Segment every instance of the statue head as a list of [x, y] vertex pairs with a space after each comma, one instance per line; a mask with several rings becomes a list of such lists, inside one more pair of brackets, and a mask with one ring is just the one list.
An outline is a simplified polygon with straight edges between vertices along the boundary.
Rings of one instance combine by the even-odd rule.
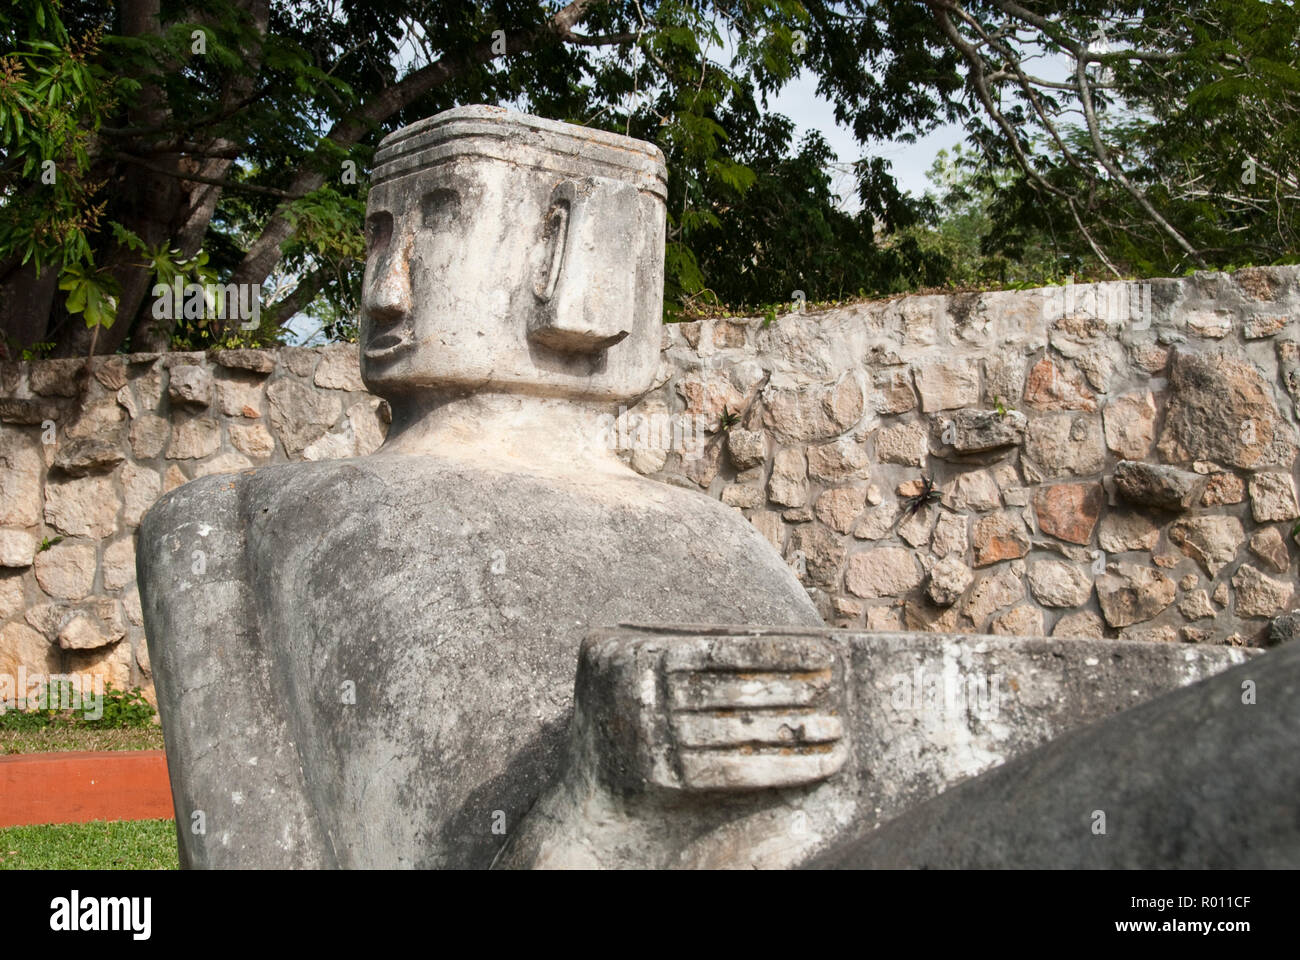
[[366, 218], [367, 258], [362, 298], [361, 370], [371, 391], [386, 398], [426, 390], [524, 394], [615, 402], [637, 397], [650, 387], [659, 354], [664, 240], [665, 168], [660, 150], [647, 142], [491, 107], [458, 107], [397, 131], [383, 140], [377, 153]]

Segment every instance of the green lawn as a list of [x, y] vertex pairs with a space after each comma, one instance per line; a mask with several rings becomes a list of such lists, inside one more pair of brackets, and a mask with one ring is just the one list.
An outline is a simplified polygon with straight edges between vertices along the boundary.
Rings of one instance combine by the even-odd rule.
[[143, 820], [139, 821], [97, 821], [91, 823], [10, 827], [0, 829], [0, 870], [109, 869], [138, 870], [179, 869], [174, 821], [168, 820]]
[[113, 729], [99, 729], [82, 727], [53, 726], [40, 729], [0, 730], [0, 755], [70, 751], [133, 750], [163, 749], [163, 735], [160, 727]]

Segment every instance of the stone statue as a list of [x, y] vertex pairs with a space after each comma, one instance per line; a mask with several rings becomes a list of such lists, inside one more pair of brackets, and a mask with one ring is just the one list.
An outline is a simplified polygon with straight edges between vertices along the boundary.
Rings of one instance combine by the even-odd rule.
[[[171, 774], [183, 864], [193, 867], [487, 867], [556, 771], [566, 741], [580, 641], [593, 628], [629, 621], [817, 626], [821, 619], [787, 565], [741, 514], [707, 497], [640, 477], [617, 459], [601, 419], [649, 390], [659, 362], [666, 177], [660, 151], [641, 141], [486, 106], [450, 110], [387, 136], [376, 155], [366, 226], [368, 245], [360, 345], [364, 382], [392, 405], [392, 427], [384, 447], [368, 458], [277, 465], [189, 482], [158, 501], [139, 528], [138, 577]], [[692, 783], [727, 774], [707, 767], [684, 774]]]

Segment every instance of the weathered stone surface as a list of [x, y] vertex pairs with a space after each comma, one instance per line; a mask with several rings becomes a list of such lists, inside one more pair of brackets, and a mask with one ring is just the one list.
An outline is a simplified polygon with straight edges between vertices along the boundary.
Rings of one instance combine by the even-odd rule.
[[261, 423], [245, 424], [231, 423], [227, 428], [231, 444], [237, 451], [253, 458], [268, 458], [274, 453], [275, 445], [273, 438]]
[[96, 552], [93, 546], [85, 544], [60, 543], [36, 554], [34, 565], [34, 572], [38, 584], [47, 595], [56, 599], [78, 600], [88, 595], [92, 588], [96, 570]]
[[1130, 503], [1174, 511], [1181, 511], [1190, 505], [1200, 494], [1202, 479], [1194, 473], [1163, 465], [1156, 465], [1126, 460], [1121, 460], [1114, 467], [1114, 480], [1118, 495]]
[[117, 515], [121, 502], [110, 477], [101, 475], [62, 481], [49, 480], [46, 484], [44, 517], [47, 524], [65, 535], [102, 539], [117, 531]]
[[843, 437], [829, 444], [813, 445], [807, 448], [808, 476], [819, 480], [836, 483], [852, 480], [866, 480], [869, 475], [869, 460], [862, 444], [849, 437]]
[[1159, 537], [1159, 527], [1142, 513], [1135, 512], [1113, 511], [1108, 513], [1102, 518], [1098, 532], [1098, 542], [1103, 551], [1110, 553], [1120, 553], [1130, 551], [1148, 551], [1154, 549]]
[[1100, 420], [1094, 415], [1055, 414], [1038, 417], [1031, 421], [1027, 434], [1021, 465], [1027, 480], [1031, 482], [1070, 476], [1086, 476], [1100, 472], [1106, 463]]
[[1189, 591], [1178, 604], [1178, 610], [1186, 619], [1195, 621], [1215, 616], [1215, 611], [1205, 590]]
[[974, 549], [975, 567], [982, 567], [1001, 561], [1025, 556], [1029, 552], [1030, 540], [1022, 522], [1015, 515], [1006, 513], [984, 516], [975, 521], [972, 538]]
[[1281, 314], [1272, 314], [1256, 313], [1248, 316], [1243, 325], [1243, 336], [1247, 339], [1259, 339], [1271, 336], [1282, 330], [1289, 321], [1288, 316]]
[[41, 482], [43, 466], [39, 442], [31, 432], [9, 427], [0, 427], [0, 526], [28, 527], [39, 523], [41, 514]]
[[1120, 631], [1120, 639], [1128, 642], [1147, 643], [1163, 643], [1172, 644], [1179, 640], [1179, 630], [1171, 624], [1160, 624], [1130, 627]]
[[1232, 578], [1232, 584], [1235, 591], [1235, 612], [1242, 617], [1273, 617], [1283, 612], [1290, 606], [1294, 591], [1294, 584], [1269, 577], [1248, 564], [1242, 564]]
[[1268, 383], [1246, 360], [1223, 354], [1202, 354], [1181, 350], [1174, 353], [1170, 382], [1170, 402], [1158, 448], [1163, 459], [1176, 463], [1204, 458], [1243, 468], [1291, 464], [1296, 454], [1294, 429], [1281, 418]]
[[1109, 401], [1103, 411], [1104, 431], [1107, 446], [1125, 460], [1142, 460], [1148, 457], [1155, 440], [1156, 407], [1153, 393], [1150, 390], [1120, 395]]
[[744, 484], [730, 484], [723, 488], [720, 497], [721, 502], [727, 505], [741, 509], [751, 509], [761, 507], [764, 503], [765, 499], [761, 488]]
[[1226, 607], [1230, 599], [1230, 592], [1226, 583], [1220, 583], [1215, 587], [1212, 596], [1213, 601], [1221, 607]]
[[929, 450], [925, 428], [920, 424], [913, 423], [882, 429], [876, 434], [875, 443], [876, 456], [879, 461], [914, 466], [924, 466]]
[[1064, 369], [1048, 358], [1043, 358], [1030, 371], [1025, 389], [1024, 400], [1027, 405], [1040, 410], [1073, 410], [1094, 411], [1098, 408], [1095, 395], [1090, 391], [1076, 372]]
[[790, 536], [787, 548], [787, 558], [796, 553], [802, 553], [806, 573], [805, 582], [823, 586], [838, 586], [839, 573], [846, 553], [845, 541], [824, 527], [816, 524], [804, 524], [795, 527]]
[[969, 592], [963, 605], [963, 611], [973, 623], [976, 630], [982, 630], [989, 617], [993, 612], [1021, 600], [1025, 594], [1024, 582], [1008, 567], [998, 568], [995, 574], [984, 576]]
[[323, 435], [337, 420], [343, 407], [337, 396], [319, 394], [298, 381], [290, 378], [282, 378], [272, 383], [267, 392], [271, 419], [274, 430], [289, 457], [294, 459], [311, 443]]
[[[365, 383], [392, 403], [394, 430], [379, 456], [275, 464], [231, 475], [201, 477], [165, 495], [145, 516], [138, 542], [139, 587], [179, 812], [204, 808], [210, 821], [239, 827], [181, 838], [184, 862], [195, 867], [270, 865], [307, 867], [488, 866], [502, 838], [480, 828], [483, 796], [515, 826], [559, 771], [579, 645], [592, 625], [634, 620], [817, 624], [823, 620], [787, 564], [737, 511], [689, 489], [640, 477], [600, 437], [598, 412], [644, 396], [660, 370], [664, 167], [657, 148], [601, 131], [527, 118], [495, 107], [456, 109], [387, 139], [376, 154], [368, 197], [370, 215], [391, 217], [392, 237], [372, 246], [361, 302], [360, 346]], [[336, 426], [343, 395], [322, 394], [290, 375], [268, 384], [267, 417], [290, 460]], [[836, 535], [812, 523], [791, 531], [813, 577]], [[701, 755], [685, 776], [717, 789], [721, 756]], [[207, 554], [205, 573], [195, 574], [189, 550], [200, 537]], [[829, 410], [816, 406], [827, 423], [846, 413], [831, 390]], [[356, 702], [343, 705], [335, 694], [349, 680]], [[861, 392], [853, 372], [840, 396]], [[803, 322], [785, 318], [768, 339]], [[675, 479], [699, 484], [683, 463]]]
[[211, 403], [213, 390], [213, 379], [210, 371], [206, 366], [194, 365], [173, 366], [169, 373], [168, 394], [172, 404], [187, 404], [206, 408]]
[[777, 452], [774, 458], [772, 471], [768, 485], [768, 497], [770, 501], [781, 506], [794, 507], [803, 506], [807, 501], [807, 485], [806, 481], [807, 465], [805, 456], [801, 448], [786, 448]]
[[116, 439], [82, 438], [75, 438], [59, 445], [55, 458], [54, 465], [70, 476], [84, 476], [91, 473], [108, 471], [124, 460], [125, 456]]
[[1056, 607], [1078, 607], [1086, 603], [1092, 589], [1092, 582], [1085, 570], [1067, 562], [1056, 560], [1040, 560], [1028, 564], [1028, 578], [1032, 594], [1043, 606]]
[[[1295, 789], [1294, 730], [1300, 719], [1300, 703], [1289, 695], [1242, 710], [1242, 690], [1260, 683], [1261, 672], [1281, 689], [1292, 690], [1300, 680], [1300, 647], [1292, 645], [1267, 656], [1281, 656], [1266, 668], [1254, 660], [1202, 682], [1174, 689], [1186, 681], [1173, 681], [1162, 696], [1071, 733], [954, 788], [880, 827], [860, 827], [854, 840], [813, 861], [815, 867], [858, 869], [941, 868], [1118, 869], [1296, 868], [1297, 831], [1291, 809]], [[1104, 843], [1080, 820], [1060, 815], [1073, 796], [1107, 796], [1106, 811], [1123, 810], [1123, 817], [1108, 817]], [[1213, 647], [1151, 646], [1145, 649], [1124, 645], [1123, 657], [1145, 657], [1171, 665], [1186, 655], [1242, 653]], [[1214, 784], [1211, 801], [1188, 803], [1188, 797], [1205, 798], [1208, 784]], [[1252, 797], [1249, 811], [1242, 812], [1240, 797]], [[1169, 836], [1184, 838], [1171, 846]]]
[[130, 676], [131, 652], [129, 642], [119, 642], [92, 650], [70, 650], [67, 654], [68, 669], [72, 672], [97, 678], [104, 684], [112, 684], [120, 690], [130, 687]]
[[935, 563], [931, 569], [927, 586], [927, 594], [934, 603], [941, 606], [950, 606], [958, 600], [970, 585], [973, 579], [973, 573], [957, 555], [951, 554]]
[[1176, 582], [1156, 570], [1130, 563], [1116, 563], [1109, 566], [1108, 571], [1096, 579], [1096, 589], [1103, 616], [1112, 627], [1123, 627], [1152, 619], [1172, 603], [1176, 592]]
[[47, 675], [60, 672], [60, 665], [57, 651], [42, 635], [25, 624], [12, 622], [0, 627], [0, 676], [15, 678], [15, 683], [21, 667], [25, 667], [28, 673], [43, 673]]
[[24, 577], [21, 572], [16, 572], [0, 570], [0, 622], [19, 616], [23, 613], [25, 602]]
[[785, 526], [779, 514], [773, 511], [756, 511], [750, 515], [750, 521], [753, 525], [779, 553], [783, 553], [784, 547]]
[[261, 417], [262, 390], [262, 381], [250, 377], [237, 379], [221, 379], [216, 381], [216, 390], [217, 404], [222, 413], [228, 416], [256, 419]]
[[1207, 339], [1219, 340], [1227, 336], [1231, 332], [1233, 320], [1231, 315], [1227, 310], [1217, 309], [1188, 311], [1185, 317], [1186, 326], [1194, 335]]
[[1228, 473], [1216, 473], [1210, 475], [1206, 482], [1206, 487], [1201, 502], [1203, 506], [1229, 505], [1242, 502], [1245, 496], [1245, 485], [1239, 477]]
[[1104, 502], [1104, 494], [1099, 483], [1071, 483], [1040, 487], [1035, 491], [1034, 505], [1039, 527], [1043, 532], [1068, 542], [1084, 545], [1089, 543]]
[[60, 415], [60, 409], [56, 402], [37, 398], [22, 398], [0, 397], [0, 422], [27, 425], [39, 425], [48, 420], [57, 420]]
[[310, 378], [320, 356], [317, 351], [309, 348], [295, 347], [286, 347], [279, 350], [280, 359], [294, 376], [305, 378]]
[[787, 378], [774, 375], [763, 391], [765, 424], [787, 440], [803, 442], [830, 439], [852, 428], [863, 416], [866, 400], [864, 388], [856, 376], [846, 374], [836, 382], [806, 385], [797, 384]]
[[909, 509], [903, 519], [898, 523], [897, 528], [898, 536], [914, 548], [923, 548], [929, 544], [935, 513], [933, 507], [925, 506], [914, 510]]
[[1000, 414], [997, 410], [960, 410], [947, 417], [940, 417], [938, 425], [941, 440], [960, 454], [984, 453], [1010, 447], [1023, 443], [1028, 420], [1023, 414], [1012, 409]]
[[221, 437], [220, 424], [216, 420], [204, 417], [197, 417], [176, 423], [173, 428], [166, 455], [168, 459], [200, 459], [215, 454], [220, 447]]
[[728, 454], [731, 461], [737, 470], [746, 470], [766, 463], [766, 444], [764, 431], [758, 430], [747, 430], [734, 425], [728, 430], [726, 440]]
[[893, 597], [901, 596], [920, 584], [923, 575], [911, 551], [900, 547], [879, 547], [851, 555], [845, 571], [845, 587], [853, 595], [864, 598]]
[[11, 568], [25, 568], [31, 566], [36, 552], [37, 542], [35, 537], [21, 530], [5, 529], [0, 529], [0, 567]]
[[58, 645], [65, 650], [90, 650], [104, 647], [121, 639], [120, 635], [115, 638], [111, 638], [100, 631], [99, 626], [88, 617], [78, 614], [62, 627], [58, 635]]
[[941, 558], [951, 555], [964, 558], [969, 545], [966, 516], [940, 510], [935, 527], [931, 547], [933, 553]]
[[189, 479], [181, 468], [175, 464], [168, 465], [163, 481], [163, 486], [164, 494], [188, 482]]
[[873, 380], [872, 407], [877, 414], [885, 415], [904, 413], [917, 407], [917, 398], [912, 386], [910, 377], [905, 370], [894, 369], [877, 373]]
[[991, 634], [1029, 637], [1042, 636], [1045, 634], [1042, 610], [1028, 604], [1022, 604], [994, 618], [990, 627]]
[[927, 413], [973, 406], [979, 402], [979, 372], [975, 364], [968, 361], [928, 363], [915, 368], [914, 375], [917, 389], [920, 395], [922, 411]]
[[78, 382], [85, 370], [85, 361], [81, 359], [51, 359], [37, 362], [32, 364], [29, 371], [29, 378], [32, 391], [42, 396], [76, 397], [78, 390]]
[[988, 358], [984, 361], [985, 385], [983, 398], [986, 403], [995, 405], [1000, 402], [1006, 407], [1011, 407], [1018, 403], [1023, 395], [1028, 360], [1023, 355], [1006, 352], [998, 356]]
[[1057, 622], [1052, 631], [1052, 637], [1074, 638], [1101, 641], [1104, 636], [1104, 625], [1100, 616], [1091, 611], [1079, 611], [1064, 615]]
[[964, 512], [981, 512], [997, 508], [1001, 504], [998, 488], [991, 474], [986, 470], [974, 470], [965, 472], [951, 479], [943, 488], [941, 502], [946, 506], [954, 510]]
[[195, 479], [211, 475], [235, 473], [252, 467], [251, 460], [239, 453], [227, 452], [200, 463], [194, 469]]
[[261, 349], [233, 349], [231, 350], [215, 350], [212, 355], [216, 363], [226, 368], [244, 370], [259, 374], [268, 374], [274, 371], [275, 365], [275, 356], [272, 351]]
[[1169, 527], [1169, 540], [1181, 548], [1183, 553], [1200, 563], [1212, 577], [1235, 558], [1237, 551], [1246, 539], [1242, 525], [1237, 518], [1229, 516], [1200, 516], [1180, 519]]
[[817, 518], [837, 532], [845, 534], [852, 530], [854, 523], [864, 504], [864, 492], [859, 488], [847, 487], [827, 490], [818, 497], [815, 508]]
[[1300, 611], [1293, 611], [1276, 618], [1270, 623], [1268, 634], [1268, 646], [1274, 646], [1284, 643], [1288, 643], [1300, 638]]
[[360, 392], [366, 390], [361, 378], [358, 346], [351, 344], [334, 344], [325, 348], [315, 371], [314, 382], [317, 386], [333, 389]]
[[145, 460], [157, 457], [165, 447], [170, 433], [170, 424], [165, 418], [152, 414], [145, 414], [132, 423], [130, 430], [130, 441], [134, 457], [138, 460]]
[[1261, 472], [1253, 475], [1248, 483], [1251, 502], [1252, 514], [1256, 522], [1262, 523], [1276, 521], [1293, 520], [1300, 516], [1300, 507], [1297, 503], [1294, 481], [1289, 473], [1273, 472]]
[[1250, 536], [1249, 546], [1251, 551], [1276, 573], [1285, 573], [1289, 568], [1290, 562], [1285, 540], [1277, 527], [1266, 527], [1258, 530]]
[[856, 538], [866, 540], [878, 540], [884, 538], [891, 532], [899, 515], [897, 505], [892, 503], [879, 505], [873, 509], [866, 511], [856, 525], [852, 533]]

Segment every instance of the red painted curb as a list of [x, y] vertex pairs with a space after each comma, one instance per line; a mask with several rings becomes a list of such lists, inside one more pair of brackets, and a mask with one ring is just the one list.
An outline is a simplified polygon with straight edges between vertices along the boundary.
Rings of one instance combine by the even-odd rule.
[[165, 754], [163, 750], [42, 753], [0, 757], [0, 827], [56, 823], [78, 823], [101, 820], [173, 819], [174, 811]]

